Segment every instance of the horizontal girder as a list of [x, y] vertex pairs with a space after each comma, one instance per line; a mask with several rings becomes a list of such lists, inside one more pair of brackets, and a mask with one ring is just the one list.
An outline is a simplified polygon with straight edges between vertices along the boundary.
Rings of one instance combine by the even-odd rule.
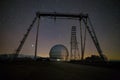
[[83, 13], [77, 14], [67, 14], [52, 12], [54, 13], [48, 13], [38, 12], [36, 14], [39, 18], [41, 16], [46, 17], [50, 17], [48, 16], [53, 17], [60, 17], [73, 18], [87, 18], [88, 16], [88, 14], [81, 14]]

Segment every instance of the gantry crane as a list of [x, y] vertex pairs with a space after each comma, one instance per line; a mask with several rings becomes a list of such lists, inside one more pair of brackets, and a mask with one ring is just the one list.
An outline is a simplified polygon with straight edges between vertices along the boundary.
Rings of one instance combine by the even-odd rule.
[[[29, 27], [21, 42], [20, 43], [20, 44], [17, 49], [15, 55], [15, 57], [17, 57], [21, 50], [30, 32], [33, 27], [34, 23], [37, 21], [35, 20], [38, 20], [37, 31], [36, 36], [35, 51], [35, 58], [36, 60], [37, 52], [37, 47], [39, 28], [40, 18], [43, 17], [51, 17], [55, 19], [57, 18], [61, 18], [62, 17], [64, 19], [75, 19], [79, 20], [80, 24], [80, 30], [81, 36], [80, 34], [81, 42], [81, 52], [82, 55], [81, 58], [82, 61], [84, 57], [85, 45], [86, 36], [83, 37], [82, 34], [81, 27], [82, 29], [81, 25], [81, 21], [83, 21], [85, 25], [85, 29], [86, 31], [86, 28], [89, 33], [96, 48], [102, 60], [105, 61], [107, 60], [103, 53], [99, 43], [94, 29], [92, 25], [89, 17], [88, 14], [81, 14], [83, 13], [77, 14], [70, 14], [56, 13], [57, 12], [51, 13], [42, 12], [38, 12], [37, 11], [36, 16], [33, 21], [31, 25]], [[82, 39], [83, 38], [85, 39]]]

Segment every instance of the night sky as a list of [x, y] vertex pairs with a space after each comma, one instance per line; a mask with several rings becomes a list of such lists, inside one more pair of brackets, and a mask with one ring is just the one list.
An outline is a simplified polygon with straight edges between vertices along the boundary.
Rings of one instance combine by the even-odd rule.
[[[37, 10], [38, 11], [43, 12], [48, 12], [69, 13], [73, 13], [77, 14], [82, 12], [83, 13], [88, 13], [92, 22], [93, 25], [101, 47], [104, 53], [108, 58], [110, 60], [120, 60], [120, 21], [120, 1], [118, 0], [0, 0], [0, 54], [6, 53], [11, 54], [9, 53], [14, 53], [23, 37], [32, 21], [36, 15]], [[79, 26], [79, 22], [75, 20], [69, 20], [57, 19], [55, 22], [54, 19], [46, 18], [41, 18], [40, 23], [38, 51], [38, 56], [42, 56], [46, 57], [49, 56], [49, 52], [52, 46], [56, 45], [57, 44], [61, 44], [65, 45], [68, 49], [69, 51], [70, 47], [70, 41], [71, 27], [73, 26], [77, 26], [77, 35], [79, 47], [80, 50], [80, 37]], [[34, 48], [36, 31], [36, 27], [37, 25], [35, 24], [26, 41], [22, 50], [19, 54], [34, 55]], [[87, 40], [86, 47], [85, 56], [89, 56], [93, 54], [98, 55], [98, 54], [94, 45], [88, 33], [87, 34]]]

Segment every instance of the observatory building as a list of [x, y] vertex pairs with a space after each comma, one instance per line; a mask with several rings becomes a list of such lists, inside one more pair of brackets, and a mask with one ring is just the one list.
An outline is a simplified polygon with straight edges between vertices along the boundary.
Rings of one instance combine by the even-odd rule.
[[68, 49], [63, 45], [59, 44], [54, 46], [51, 48], [49, 55], [50, 57], [51, 62], [52, 61], [68, 61], [68, 55], [69, 57]]

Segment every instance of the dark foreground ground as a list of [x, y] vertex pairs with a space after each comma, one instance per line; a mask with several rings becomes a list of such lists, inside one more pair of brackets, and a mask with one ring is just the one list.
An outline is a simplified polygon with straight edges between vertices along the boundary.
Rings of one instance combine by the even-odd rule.
[[97, 67], [86, 65], [75, 64], [62, 62], [15, 62], [11, 63], [12, 62], [8, 63], [0, 63], [0, 80], [120, 80], [120, 73], [118, 69], [107, 68], [101, 67]]

